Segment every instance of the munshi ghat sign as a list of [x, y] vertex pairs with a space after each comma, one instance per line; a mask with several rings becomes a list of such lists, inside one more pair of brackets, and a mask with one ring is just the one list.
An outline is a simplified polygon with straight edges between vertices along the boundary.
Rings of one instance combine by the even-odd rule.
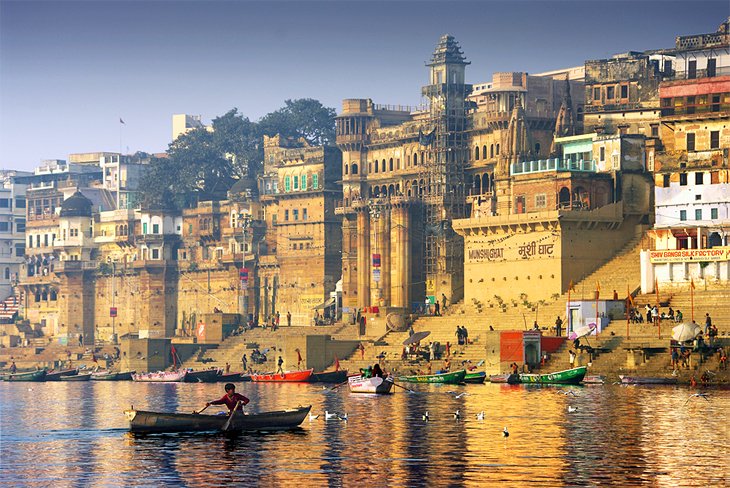
[[718, 247], [709, 249], [693, 249], [671, 250], [649, 251], [649, 254], [651, 263], [689, 262], [725, 261], [730, 260], [730, 247]]

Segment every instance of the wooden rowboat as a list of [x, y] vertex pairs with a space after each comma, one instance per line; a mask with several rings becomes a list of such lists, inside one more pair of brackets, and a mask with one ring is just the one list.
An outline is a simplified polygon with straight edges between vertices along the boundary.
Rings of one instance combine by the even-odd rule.
[[174, 372], [161, 372], [151, 373], [133, 374], [132, 377], [133, 381], [138, 382], [183, 382], [187, 374], [187, 371], [178, 371]]
[[44, 381], [46, 374], [46, 370], [44, 369], [42, 370], [26, 372], [20, 372], [5, 374], [1, 375], [0, 378], [4, 381], [24, 381], [37, 382]]
[[475, 372], [473, 373], [467, 373], [464, 379], [464, 383], [471, 384], [481, 384], [485, 382], [486, 378], [486, 372]]
[[134, 371], [122, 372], [99, 371], [97, 372], [93, 372], [91, 376], [91, 380], [96, 381], [132, 381], [132, 375], [136, 373]]
[[209, 369], [207, 370], [201, 370], [197, 371], [189, 370], [186, 375], [184, 381], [187, 382], [197, 383], [200, 382], [205, 383], [209, 383], [218, 382], [219, 370], [215, 369]]
[[55, 371], [46, 372], [45, 381], [60, 381], [61, 377], [77, 375], [78, 373], [78, 369], [67, 369], [69, 370]]
[[390, 376], [386, 378], [378, 377], [365, 378], [359, 375], [348, 378], [348, 383], [351, 393], [389, 394], [390, 393], [394, 383], [393, 379]]
[[573, 385], [581, 383], [587, 371], [587, 366], [581, 366], [579, 367], [553, 373], [539, 374], [520, 374], [519, 377], [521, 383], [530, 384], [550, 384]]
[[84, 374], [79, 374], [67, 376], [62, 376], [58, 379], [61, 381], [67, 382], [76, 381], [89, 381], [91, 378], [92, 373], [82, 373]]
[[401, 381], [416, 383], [430, 383], [453, 384], [457, 384], [462, 383], [466, 375], [466, 370], [459, 370], [459, 371], [430, 375], [424, 375], [402, 376], [398, 378]]
[[605, 379], [603, 376], [599, 375], [586, 375], [583, 380], [584, 385], [585, 384], [603, 384], [605, 383]]
[[302, 371], [288, 371], [281, 373], [253, 374], [251, 376], [251, 381], [256, 382], [308, 382], [313, 373], [313, 369], [310, 369]]
[[347, 370], [340, 370], [338, 371], [334, 371], [317, 373], [313, 373], [310, 378], [310, 382], [331, 383], [342, 383], [348, 379]]
[[[188, 432], [213, 432], [222, 430], [228, 419], [228, 415], [212, 415], [139, 411], [133, 408], [124, 412], [130, 423], [130, 431], [137, 433], [165, 433]], [[287, 410], [246, 414], [237, 413], [231, 421], [228, 431], [233, 432], [286, 430], [295, 428], [300, 425], [311, 409], [311, 405]]]
[[506, 373], [507, 374], [490, 375], [489, 379], [491, 383], [499, 383], [516, 384], [520, 384], [520, 379], [518, 374]]
[[243, 373], [239, 373], [233, 372], [235, 373], [225, 373], [219, 374], [216, 378], [216, 382], [229, 382], [233, 383], [237, 382], [244, 381], [242, 377]]
[[652, 385], [671, 385], [677, 383], [677, 377], [639, 377], [635, 376], [619, 375], [621, 380], [622, 384], [629, 384]]

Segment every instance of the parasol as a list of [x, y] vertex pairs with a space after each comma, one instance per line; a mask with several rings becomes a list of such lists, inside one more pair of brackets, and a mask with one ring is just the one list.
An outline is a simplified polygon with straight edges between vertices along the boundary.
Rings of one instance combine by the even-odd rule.
[[403, 345], [408, 345], [413, 344], [419, 342], [429, 335], [430, 335], [430, 331], [420, 331], [422, 332], [417, 332], [413, 334], [403, 342]]
[[702, 331], [699, 325], [695, 323], [688, 323], [686, 322], [676, 326], [671, 330], [673, 331], [672, 336], [673, 339], [679, 342], [685, 342], [693, 339], [699, 335]]
[[586, 336], [592, 333], [597, 327], [595, 323], [591, 323], [587, 325], [579, 327], [573, 330], [568, 336], [568, 340], [575, 340], [582, 337]]

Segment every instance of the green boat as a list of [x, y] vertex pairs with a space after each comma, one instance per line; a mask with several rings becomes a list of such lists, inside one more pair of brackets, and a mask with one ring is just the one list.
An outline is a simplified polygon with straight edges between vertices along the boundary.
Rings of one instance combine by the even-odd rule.
[[466, 375], [466, 370], [459, 370], [459, 371], [438, 374], [426, 375], [402, 376], [398, 378], [401, 381], [415, 383], [430, 383], [453, 384], [458, 384], [463, 382]]
[[485, 382], [486, 378], [486, 372], [473, 372], [471, 373], [467, 373], [464, 378], [464, 383], [471, 384], [481, 384]]
[[37, 382], [44, 381], [46, 374], [46, 370], [44, 369], [42, 370], [5, 374], [0, 376], [3, 381], [26, 381]]
[[587, 367], [585, 366], [552, 373], [542, 374], [520, 374], [519, 377], [522, 384], [546, 384], [569, 385], [576, 385], [581, 383], [587, 371]]

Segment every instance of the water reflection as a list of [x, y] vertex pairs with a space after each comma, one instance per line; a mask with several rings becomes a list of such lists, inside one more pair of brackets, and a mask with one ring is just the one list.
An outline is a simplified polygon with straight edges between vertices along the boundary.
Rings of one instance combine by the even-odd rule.
[[[650, 486], [700, 485], [728, 486], [727, 453], [729, 391], [711, 391], [711, 401], [688, 401], [686, 388], [627, 388], [612, 386], [574, 388], [576, 395], [565, 395], [562, 388], [530, 388], [506, 385], [476, 385], [467, 387], [417, 386], [417, 393], [400, 392], [386, 397], [351, 395], [347, 390], [330, 392], [315, 385], [240, 384], [238, 389], [253, 401], [247, 409], [260, 411], [311, 404], [320, 420], [304, 422], [298, 431], [250, 435], [129, 435], [122, 411], [132, 405], [140, 409], [189, 412], [222, 395], [222, 385], [183, 384], [91, 383], [0, 383], [1, 482], [17, 486], [33, 478], [38, 485], [155, 486], [160, 485], [201, 487], [257, 481], [262, 486], [354, 486], [490, 485], [503, 481], [515, 486], [531, 483], [547, 486], [589, 485]], [[348, 413], [349, 421], [324, 420], [324, 412]], [[505, 440], [500, 433], [506, 425], [512, 434]], [[486, 411], [485, 420], [476, 420], [477, 412]], [[452, 414], [458, 409], [462, 417], [457, 422]], [[421, 420], [427, 410], [431, 421]], [[458, 398], [451, 391], [468, 394]]]

